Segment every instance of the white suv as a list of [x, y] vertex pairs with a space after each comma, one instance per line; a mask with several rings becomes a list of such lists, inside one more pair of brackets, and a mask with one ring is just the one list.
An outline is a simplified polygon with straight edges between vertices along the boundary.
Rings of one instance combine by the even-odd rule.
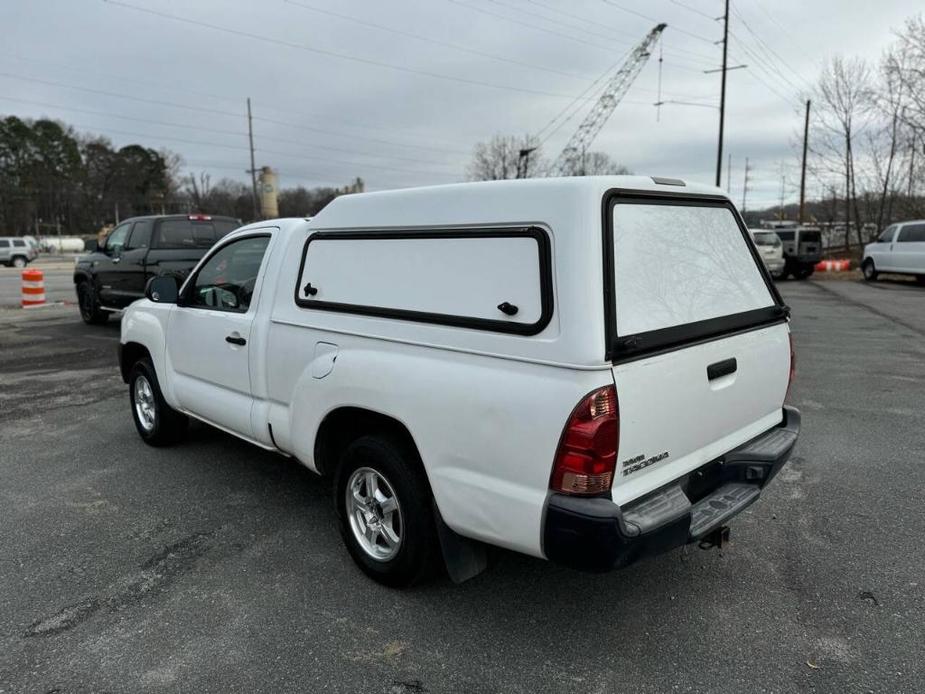
[[773, 231], [757, 230], [751, 230], [751, 234], [761, 257], [771, 275], [775, 279], [783, 279], [784, 275], [785, 263], [783, 248], [783, 244], [778, 234]]
[[864, 277], [869, 281], [875, 281], [881, 272], [908, 274], [914, 275], [920, 284], [925, 284], [925, 220], [916, 220], [891, 225], [881, 233], [877, 241], [865, 246], [861, 267]]
[[646, 177], [596, 177], [478, 183], [341, 196], [314, 218], [261, 221], [228, 234], [211, 249], [180, 288], [170, 276], [152, 279], [144, 299], [131, 304], [122, 319], [120, 361], [138, 434], [153, 446], [177, 441], [191, 416], [294, 459], [331, 480], [345, 543], [359, 567], [389, 585], [407, 585], [441, 558], [456, 581], [483, 569], [486, 543], [580, 568], [605, 571], [672, 547], [717, 537], [731, 517], [752, 503], [789, 457], [800, 427], [799, 412], [784, 405], [793, 366], [788, 314], [735, 208], [719, 190]]

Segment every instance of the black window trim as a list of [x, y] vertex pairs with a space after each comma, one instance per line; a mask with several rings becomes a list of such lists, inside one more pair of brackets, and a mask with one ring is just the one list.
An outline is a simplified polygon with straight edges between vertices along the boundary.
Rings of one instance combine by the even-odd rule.
[[[272, 239], [272, 232], [255, 232], [229, 239], [222, 239], [223, 243], [214, 245], [197, 265], [195, 271], [191, 273], [184, 283], [178, 295], [177, 306], [197, 310], [206, 310], [240, 314], [246, 314], [254, 304], [249, 304], [247, 308], [243, 309], [213, 307], [190, 304], [188, 300], [194, 289], [199, 274], [208, 261], [224, 248], [240, 241], [256, 238], [263, 238]], [[266, 257], [266, 249], [258, 272], [263, 269], [263, 263]]]
[[[372, 317], [385, 318], [527, 336], [539, 334], [549, 325], [553, 314], [552, 265], [550, 240], [546, 231], [536, 226], [519, 226], [478, 229], [417, 230], [343, 231], [319, 231], [312, 234], [305, 241], [293, 295], [296, 305], [302, 308], [331, 311]], [[454, 239], [459, 238], [531, 238], [536, 241], [539, 264], [541, 315], [535, 323], [510, 322], [503, 320], [347, 303], [312, 299], [301, 297], [302, 277], [310, 244], [317, 240], [382, 240], [413, 239]]]
[[[727, 198], [718, 195], [618, 189], [605, 191], [602, 201], [602, 243], [605, 332], [605, 359], [615, 364], [622, 363], [744, 332], [755, 330], [788, 320], [790, 313], [764, 264], [743, 220], [735, 207]], [[706, 206], [726, 208], [730, 211], [739, 228], [748, 249], [774, 301], [772, 306], [686, 324], [622, 336], [616, 333], [615, 269], [613, 234], [613, 209], [618, 204], [658, 204], [682, 206]]]

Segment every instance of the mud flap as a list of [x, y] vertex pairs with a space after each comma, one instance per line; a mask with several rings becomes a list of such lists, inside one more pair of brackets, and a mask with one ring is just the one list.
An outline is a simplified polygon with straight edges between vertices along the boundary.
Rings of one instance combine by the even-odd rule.
[[435, 503], [433, 509], [441, 550], [449, 577], [455, 584], [459, 584], [476, 576], [487, 568], [487, 554], [485, 546], [480, 542], [461, 536], [446, 525]]

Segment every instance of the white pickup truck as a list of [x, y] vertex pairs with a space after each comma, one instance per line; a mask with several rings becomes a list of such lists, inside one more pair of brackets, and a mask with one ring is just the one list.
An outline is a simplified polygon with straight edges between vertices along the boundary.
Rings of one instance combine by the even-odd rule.
[[587, 570], [607, 570], [683, 544], [716, 538], [730, 518], [752, 503], [789, 457], [798, 435], [801, 415], [784, 403], [794, 371], [788, 313], [732, 203], [718, 190], [667, 178], [593, 177], [464, 184], [339, 197], [313, 220], [287, 219], [255, 223], [227, 235], [204, 257], [180, 288], [169, 276], [150, 280], [145, 297], [129, 307], [122, 321], [120, 360], [137, 431], [152, 446], [176, 442], [191, 416], [266, 449], [280, 452], [330, 479], [346, 545], [359, 567], [378, 581], [397, 586], [413, 583], [443, 562], [455, 581], [484, 569], [486, 545], [495, 545]]

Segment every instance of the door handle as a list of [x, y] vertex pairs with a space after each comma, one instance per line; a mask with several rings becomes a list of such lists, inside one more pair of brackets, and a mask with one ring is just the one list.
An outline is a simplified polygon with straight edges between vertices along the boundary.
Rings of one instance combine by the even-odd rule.
[[734, 358], [731, 358], [709, 365], [707, 369], [708, 380], [713, 380], [736, 372], [737, 368], [737, 360]]
[[120, 262], [121, 261], [121, 257], [115, 257], [113, 258], [112, 259], [112, 263], [116, 264]]
[[242, 346], [246, 345], [246, 339], [237, 335], [230, 335], [225, 337], [225, 341], [231, 344]]

